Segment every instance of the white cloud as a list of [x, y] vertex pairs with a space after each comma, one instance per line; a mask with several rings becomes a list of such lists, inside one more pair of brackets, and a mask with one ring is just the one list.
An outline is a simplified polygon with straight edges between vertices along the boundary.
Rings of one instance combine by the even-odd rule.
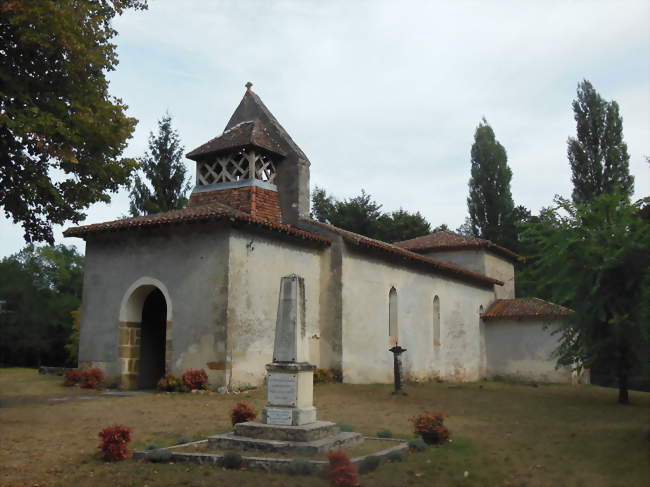
[[[535, 211], [551, 202], [554, 194], [571, 194], [570, 173], [566, 156], [566, 138], [575, 132], [571, 104], [578, 81], [587, 77], [605, 98], [619, 101], [638, 196], [650, 194], [650, 170], [641, 155], [650, 155], [650, 35], [647, 28], [650, 6], [647, 2], [425, 2], [361, 1], [357, 2], [165, 1], [153, 1], [148, 12], [130, 12], [116, 21], [120, 64], [111, 77], [111, 91], [130, 106], [129, 113], [140, 120], [127, 154], [141, 156], [146, 146], [147, 136], [166, 109], [171, 112], [187, 151], [220, 133], [242, 95], [244, 82], [252, 80], [256, 91], [312, 161], [311, 181], [339, 197], [354, 196], [363, 188], [388, 209], [420, 210], [433, 224], [448, 223], [453, 229], [465, 218], [470, 147], [476, 125], [484, 114], [507, 150], [513, 173], [512, 190], [515, 201]], [[108, 220], [127, 213], [128, 199], [123, 192], [110, 204], [91, 207], [87, 223]], [[10, 254], [22, 247], [20, 228], [2, 219], [0, 255]]]

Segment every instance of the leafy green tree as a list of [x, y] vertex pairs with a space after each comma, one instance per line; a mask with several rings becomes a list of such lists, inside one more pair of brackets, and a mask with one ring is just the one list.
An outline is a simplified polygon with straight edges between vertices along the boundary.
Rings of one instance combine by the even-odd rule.
[[514, 248], [516, 241], [516, 231], [513, 212], [514, 204], [511, 194], [510, 185], [512, 173], [507, 163], [507, 156], [505, 148], [497, 141], [493, 130], [484, 117], [475, 132], [474, 142], [471, 149], [471, 177], [469, 181], [469, 196], [467, 200], [471, 229], [474, 236], [486, 239], [508, 248]]
[[61, 365], [65, 363], [74, 364], [76, 357], [67, 357], [65, 347], [72, 330], [73, 320], [71, 312], [79, 308], [81, 300], [81, 292], [83, 277], [83, 257], [78, 254], [75, 248], [62, 245], [54, 247], [36, 247], [29, 245], [20, 252], [0, 261], [0, 301], [4, 301], [3, 311], [0, 315], [0, 363], [11, 365]]
[[523, 241], [530, 243], [536, 263], [538, 278], [546, 281], [552, 300], [575, 309], [575, 314], [562, 330], [561, 344], [557, 352], [559, 364], [569, 365], [580, 359], [588, 368], [597, 361], [600, 365], [607, 364], [617, 375], [620, 403], [628, 403], [628, 380], [632, 371], [647, 361], [650, 341], [650, 301], [646, 299], [650, 294], [650, 223], [641, 217], [640, 209], [644, 202], [628, 203], [628, 194], [606, 193], [593, 199], [590, 204], [575, 204], [561, 198], [556, 198], [557, 208], [547, 210], [547, 217], [527, 226], [522, 235]]
[[372, 238], [388, 242], [393, 242], [412, 238], [430, 233], [430, 225], [419, 212], [412, 214], [402, 209], [388, 213], [384, 213], [380, 210], [382, 206], [373, 200], [371, 196], [362, 190], [361, 195], [341, 201], [329, 195], [321, 188], [315, 187], [312, 196], [312, 217], [319, 221]]
[[410, 239], [431, 233], [431, 228], [429, 222], [418, 212], [414, 213], [410, 213], [400, 208], [399, 210], [384, 214], [379, 218], [378, 235], [379, 239], [386, 242], [396, 242]]
[[178, 132], [172, 128], [172, 120], [170, 115], [166, 114], [158, 123], [158, 132], [156, 136], [151, 132], [149, 138], [149, 149], [139, 161], [140, 168], [149, 184], [148, 186], [138, 173], [134, 175], [130, 196], [130, 212], [134, 216], [158, 213], [185, 207], [187, 200], [186, 196], [191, 187], [186, 167], [182, 160], [184, 148], [181, 144]]
[[135, 127], [136, 120], [126, 116], [126, 105], [109, 94], [106, 72], [114, 70], [117, 63], [116, 47], [111, 41], [117, 32], [111, 27], [112, 18], [129, 8], [146, 9], [146, 0], [5, 0], [0, 6], [0, 203], [7, 217], [22, 224], [27, 242], [46, 241], [53, 244], [52, 225], [72, 221], [76, 223], [84, 217], [83, 211], [92, 203], [110, 201], [109, 193], [128, 183], [129, 175], [135, 165], [133, 160], [120, 157]]
[[629, 172], [629, 155], [623, 137], [622, 118], [619, 113], [619, 107], [616, 101], [606, 102], [587, 80], [583, 80], [578, 86], [577, 97], [573, 102], [574, 117], [576, 122], [577, 138], [569, 137], [568, 142], [568, 156], [572, 171], [573, 191], [572, 195], [574, 203], [585, 203], [602, 194], [617, 191], [630, 198], [634, 189], [634, 178]]

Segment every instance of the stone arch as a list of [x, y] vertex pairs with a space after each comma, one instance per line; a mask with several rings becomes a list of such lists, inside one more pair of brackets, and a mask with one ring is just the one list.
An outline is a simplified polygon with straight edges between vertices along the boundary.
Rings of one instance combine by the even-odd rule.
[[142, 342], [142, 325], [143, 313], [147, 300], [154, 292], [158, 291], [164, 299], [165, 310], [164, 315], [164, 352], [164, 373], [169, 373], [171, 369], [172, 351], [172, 338], [173, 304], [167, 287], [159, 280], [149, 277], [142, 277], [136, 281], [127, 289], [121, 301], [119, 317], [119, 343], [120, 373], [121, 385], [123, 389], [137, 389], [139, 384], [140, 364], [140, 357]]

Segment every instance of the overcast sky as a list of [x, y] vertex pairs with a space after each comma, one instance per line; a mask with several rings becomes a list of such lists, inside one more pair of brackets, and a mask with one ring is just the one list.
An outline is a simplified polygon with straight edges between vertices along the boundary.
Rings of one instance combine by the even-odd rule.
[[[589, 79], [605, 99], [619, 102], [637, 197], [650, 195], [650, 169], [643, 156], [650, 154], [650, 3], [646, 1], [524, 2], [304, 1], [197, 1], [151, 0], [148, 12], [128, 12], [115, 22], [120, 65], [110, 75], [112, 94], [123, 99], [139, 123], [125, 155], [138, 157], [146, 150], [148, 134], [165, 111], [170, 111], [187, 152], [220, 133], [242, 97], [247, 81], [311, 160], [311, 186], [318, 185], [340, 199], [357, 195], [363, 188], [388, 210], [420, 211], [434, 226], [446, 222], [452, 229], [464, 222], [470, 170], [470, 150], [476, 126], [484, 115], [507, 151], [512, 174], [512, 198], [534, 212], [551, 203], [555, 194], [571, 195], [570, 171], [566, 155], [566, 137], [576, 134], [571, 106], [579, 80]], [[112, 220], [128, 213], [128, 193], [115, 194], [111, 204], [93, 205], [84, 224]], [[0, 221], [0, 257], [23, 248], [22, 229], [3, 217]], [[61, 238], [61, 228], [56, 229], [57, 242], [74, 243], [83, 251], [83, 240]], [[194, 179], [194, 163], [186, 161]]]

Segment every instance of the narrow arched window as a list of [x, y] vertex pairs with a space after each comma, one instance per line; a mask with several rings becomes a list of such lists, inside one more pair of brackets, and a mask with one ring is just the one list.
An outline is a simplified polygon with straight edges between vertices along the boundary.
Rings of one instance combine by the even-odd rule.
[[398, 340], [398, 308], [397, 293], [396, 289], [392, 287], [389, 293], [389, 343], [393, 344], [397, 344]]
[[436, 347], [440, 346], [440, 301], [438, 296], [436, 295], [433, 300], [433, 316], [432, 320], [433, 336], [433, 346]]

